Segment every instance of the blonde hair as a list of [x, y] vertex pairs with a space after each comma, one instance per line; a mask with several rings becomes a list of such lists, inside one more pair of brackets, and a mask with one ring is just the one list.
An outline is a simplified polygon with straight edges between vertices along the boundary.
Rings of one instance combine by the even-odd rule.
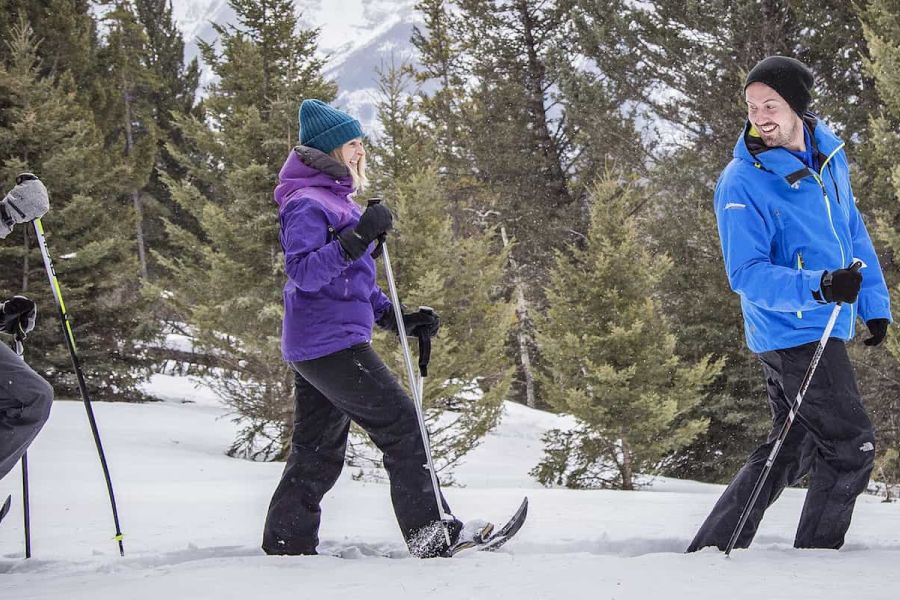
[[342, 164], [348, 168], [352, 178], [354, 191], [357, 192], [364, 190], [367, 186], [369, 182], [366, 173], [366, 158], [364, 153], [360, 158], [355, 167], [346, 162], [343, 158], [341, 151], [342, 145], [331, 151], [330, 155]]

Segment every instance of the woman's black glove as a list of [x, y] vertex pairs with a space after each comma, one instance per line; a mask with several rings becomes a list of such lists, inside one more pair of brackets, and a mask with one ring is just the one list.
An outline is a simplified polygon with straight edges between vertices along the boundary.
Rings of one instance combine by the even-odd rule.
[[869, 338], [865, 339], [863, 343], [867, 346], [875, 347], [881, 344], [885, 338], [887, 334], [890, 321], [884, 318], [877, 318], [866, 321], [867, 328], [871, 334]]
[[380, 204], [370, 204], [362, 214], [355, 228], [346, 228], [337, 235], [343, 249], [348, 258], [355, 260], [361, 257], [372, 242], [392, 229], [392, 215], [388, 207]]
[[[430, 338], [436, 336], [440, 328], [441, 321], [439, 316], [434, 310], [429, 307], [421, 306], [417, 312], [405, 314], [403, 316], [404, 329], [407, 337], [418, 337], [421, 335]], [[395, 314], [393, 308], [389, 308], [376, 323], [381, 328], [398, 333], [398, 329]]]

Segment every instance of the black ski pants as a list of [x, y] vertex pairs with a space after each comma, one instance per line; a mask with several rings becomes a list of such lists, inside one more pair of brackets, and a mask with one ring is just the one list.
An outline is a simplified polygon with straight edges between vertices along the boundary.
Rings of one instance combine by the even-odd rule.
[[[746, 548], [750, 545], [765, 511], [779, 496], [785, 487], [796, 483], [805, 475], [810, 474], [809, 485], [794, 542], [796, 548], [839, 548], [843, 545], [857, 496], [865, 490], [872, 470], [874, 454], [874, 429], [863, 407], [844, 341], [832, 338], [828, 342], [796, 417], [735, 547]], [[760, 354], [772, 416], [772, 428], [767, 441], [754, 451], [720, 498], [688, 548], [690, 552], [709, 546], [725, 549], [746, 503], [778, 436], [817, 346], [818, 342]]]
[[0, 478], [4, 477], [16, 464], [48, 419], [53, 398], [53, 390], [49, 383], [28, 366], [23, 359], [14, 352], [4, 343], [0, 342]]
[[[295, 373], [295, 410], [291, 452], [281, 479], [271, 500], [265, 525], [262, 548], [269, 554], [315, 554], [321, 515], [320, 503], [324, 495], [336, 482], [342, 469], [351, 419], [364, 429], [384, 455], [383, 460], [390, 482], [391, 495], [396, 518], [413, 555], [428, 556], [441, 552], [442, 531], [414, 404], [369, 344], [363, 343], [321, 358], [291, 363]], [[449, 514], [449, 508], [444, 500], [444, 510]]]

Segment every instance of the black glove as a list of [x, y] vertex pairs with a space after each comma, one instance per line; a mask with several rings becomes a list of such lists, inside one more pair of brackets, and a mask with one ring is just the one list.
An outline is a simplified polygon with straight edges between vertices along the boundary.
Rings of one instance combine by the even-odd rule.
[[[418, 311], [403, 315], [404, 329], [407, 337], [418, 337], [422, 335], [429, 338], [436, 336], [440, 328], [440, 317], [432, 308], [423, 306]], [[397, 333], [399, 333], [393, 308], [389, 308], [376, 323], [382, 328]]]
[[857, 271], [849, 269], [839, 269], [833, 272], [826, 271], [823, 275], [820, 283], [821, 295], [827, 303], [835, 302], [852, 303], [856, 301], [862, 282], [862, 274]]
[[22, 173], [16, 177], [16, 185], [0, 203], [0, 216], [6, 223], [21, 223], [28, 222], [41, 217], [49, 210], [49, 201], [47, 191], [42, 182], [34, 175], [30, 173]]
[[339, 241], [346, 255], [352, 260], [356, 260], [362, 256], [372, 241], [385, 234], [392, 229], [392, 215], [389, 209], [381, 203], [369, 205], [361, 216], [355, 228], [346, 228], [338, 234]]
[[870, 337], [864, 340], [864, 345], [874, 347], [880, 345], [886, 337], [890, 320], [883, 318], [877, 318], [866, 321], [867, 327], [870, 333]]
[[17, 295], [0, 305], [0, 331], [23, 339], [26, 334], [34, 329], [36, 318], [36, 304], [31, 300], [26, 297]]

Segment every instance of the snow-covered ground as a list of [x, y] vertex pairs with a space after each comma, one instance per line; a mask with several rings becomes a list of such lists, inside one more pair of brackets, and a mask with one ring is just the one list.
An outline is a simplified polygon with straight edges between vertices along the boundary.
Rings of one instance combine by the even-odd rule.
[[[502, 423], [456, 472], [461, 486], [445, 492], [458, 516], [503, 521], [525, 494], [530, 498], [530, 518], [517, 538], [496, 554], [470, 553], [453, 558], [424, 561], [407, 558], [392, 515], [387, 485], [354, 481], [348, 470], [323, 505], [322, 549], [344, 552], [345, 557], [267, 557], [258, 549], [268, 500], [282, 466], [232, 459], [222, 454], [233, 438], [234, 427], [208, 390], [193, 388], [188, 379], [156, 375], [149, 389], [165, 401], [146, 405], [102, 404], [94, 405], [116, 488], [125, 540], [126, 558], [119, 558], [105, 489], [81, 403], [58, 400], [46, 428], [29, 452], [32, 500], [33, 559], [23, 560], [20, 479], [16, 470], [0, 482], [0, 494], [14, 493], [14, 510], [0, 526], [0, 599], [124, 600], [131, 599], [391, 599], [615, 599], [782, 598], [853, 599], [896, 598], [900, 581], [900, 507], [869, 496], [860, 499], [846, 547], [840, 551], [798, 551], [790, 547], [804, 492], [790, 489], [769, 512], [751, 551], [736, 551], [730, 560], [711, 550], [691, 555], [681, 553], [722, 487], [683, 481], [659, 480], [649, 490], [637, 492], [581, 491], [541, 488], [526, 474], [541, 456], [540, 433], [558, 423], [557, 417], [509, 403]], [[385, 552], [401, 559], [382, 558]]]

